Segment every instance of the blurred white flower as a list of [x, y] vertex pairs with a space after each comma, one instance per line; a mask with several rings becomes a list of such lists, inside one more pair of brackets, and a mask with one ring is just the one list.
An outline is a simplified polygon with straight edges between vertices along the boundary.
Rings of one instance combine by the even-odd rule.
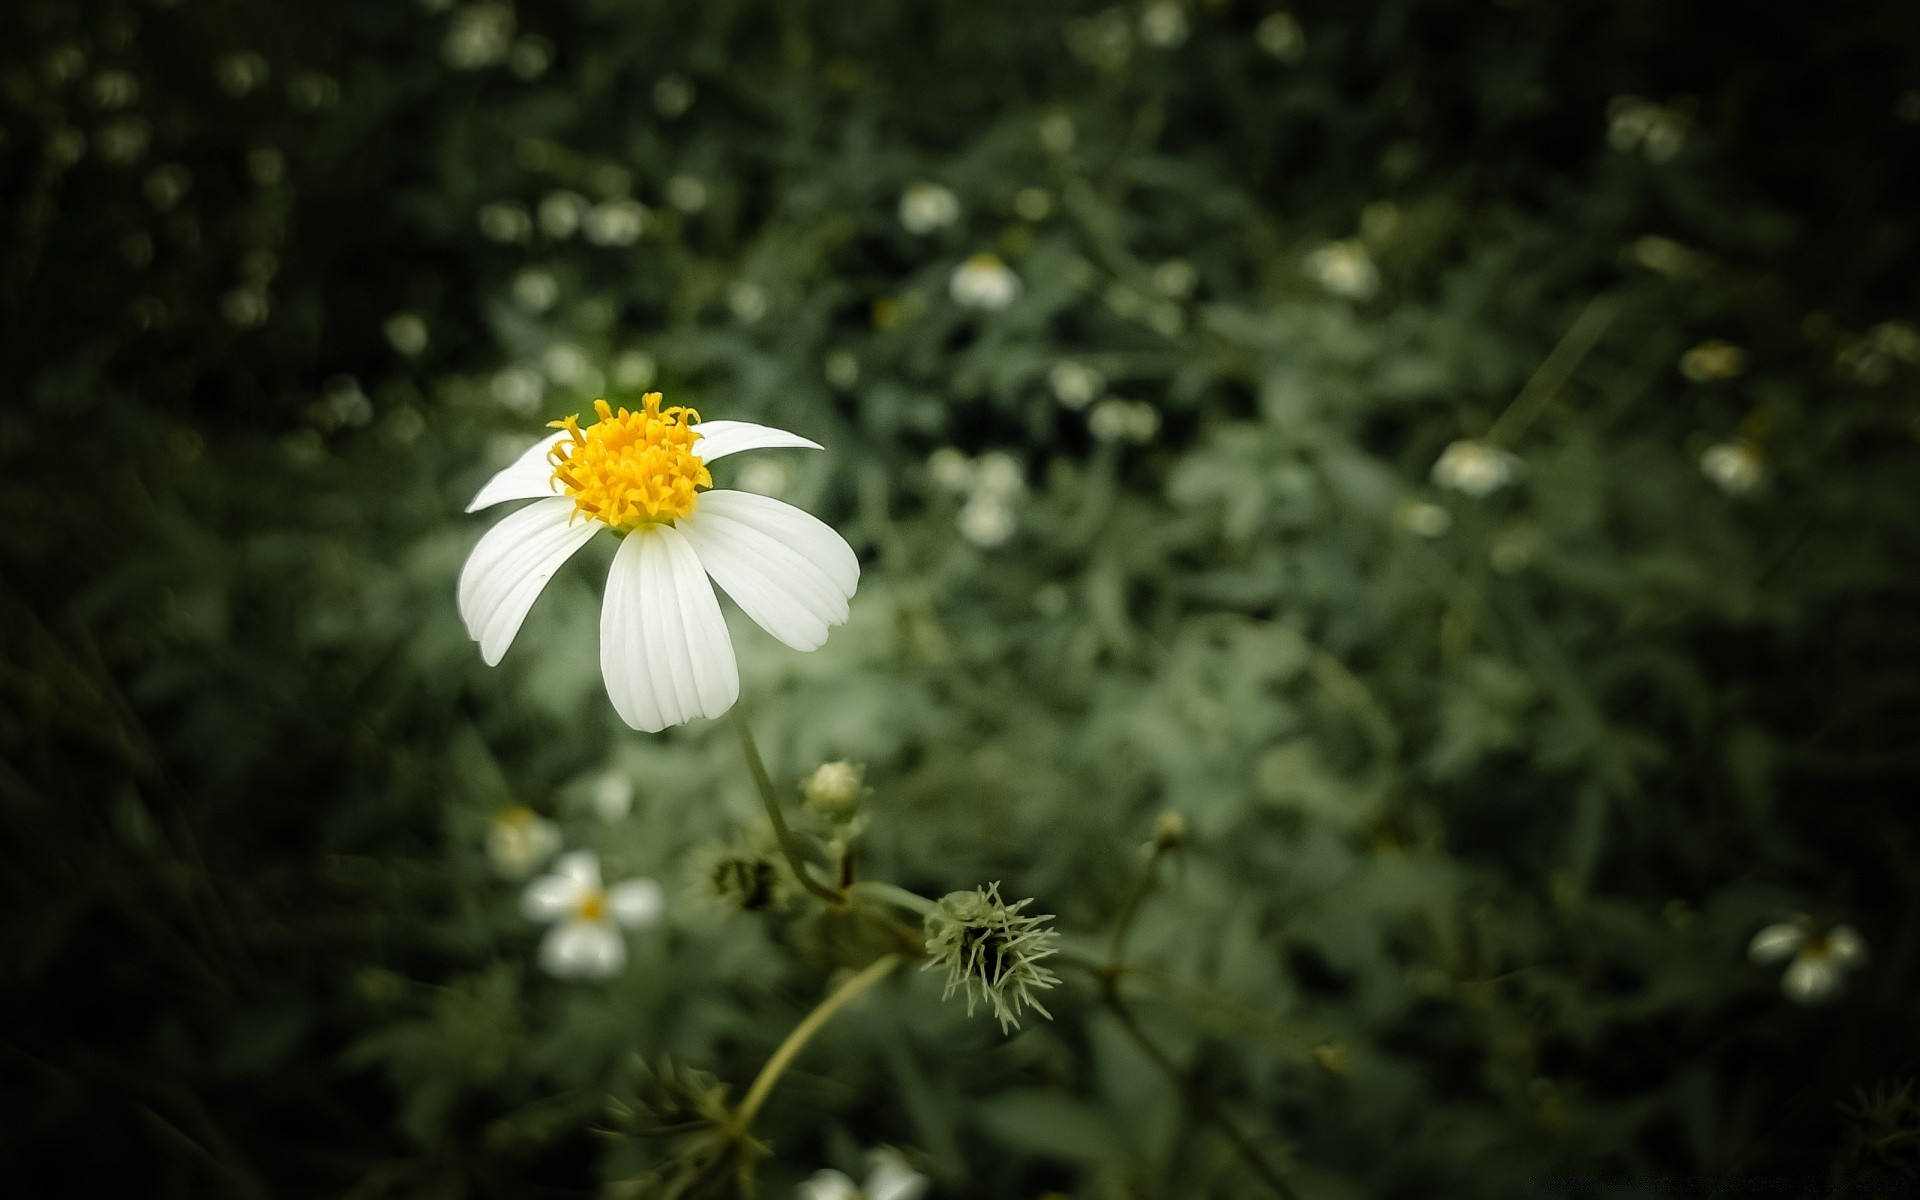
[[244, 96], [267, 82], [270, 71], [268, 61], [256, 52], [240, 51], [224, 55], [215, 62], [215, 78], [221, 89], [231, 96], [237, 98]]
[[524, 366], [513, 366], [497, 372], [490, 383], [490, 391], [495, 402], [516, 415], [531, 416], [539, 407], [544, 397], [544, 384], [539, 374]]
[[150, 202], [160, 211], [170, 211], [183, 199], [192, 186], [192, 173], [185, 167], [178, 164], [164, 164], [151, 171], [144, 182], [144, 190]]
[[737, 319], [748, 324], [757, 322], [767, 314], [769, 303], [765, 290], [753, 282], [739, 281], [729, 286], [727, 293], [728, 308]]
[[949, 225], [958, 219], [960, 211], [957, 198], [951, 190], [937, 183], [917, 182], [910, 185], [903, 191], [898, 204], [898, 218], [905, 229], [914, 235], [924, 235]]
[[1839, 992], [1846, 973], [1864, 964], [1868, 953], [1863, 938], [1852, 926], [1841, 924], [1819, 933], [1812, 919], [1798, 914], [1790, 920], [1761, 929], [1748, 945], [1749, 960], [1762, 966], [1790, 960], [1781, 982], [1783, 994], [1798, 1003], [1812, 1005], [1830, 999]]
[[1435, 538], [1443, 535], [1451, 528], [1453, 521], [1452, 513], [1440, 506], [1427, 501], [1402, 501], [1397, 510], [1397, 516], [1402, 527], [1420, 537]]
[[537, 209], [537, 220], [542, 231], [546, 236], [558, 240], [572, 237], [578, 230], [589, 208], [587, 200], [577, 192], [563, 190], [550, 193], [542, 199]]
[[552, 52], [551, 44], [544, 39], [536, 37], [522, 37], [513, 43], [507, 55], [507, 67], [516, 77], [526, 81], [531, 81], [543, 75], [551, 64]]
[[407, 357], [416, 357], [425, 351], [429, 342], [429, 332], [425, 321], [415, 313], [399, 313], [388, 318], [383, 327], [386, 338], [396, 351]]
[[270, 312], [270, 301], [266, 292], [256, 287], [240, 287], [226, 293], [221, 300], [221, 312], [228, 322], [238, 328], [250, 328], [259, 326], [267, 320]]
[[1003, 451], [993, 451], [980, 456], [975, 462], [972, 477], [972, 489], [977, 494], [1001, 497], [1017, 495], [1025, 489], [1024, 471], [1016, 458]]
[[661, 408], [661, 394], [652, 391], [637, 412], [595, 401], [597, 422], [584, 429], [570, 416], [487, 482], [468, 507], [468, 512], [510, 501], [533, 501], [502, 519], [479, 540], [462, 568], [457, 593], [460, 615], [488, 665], [498, 664], [545, 584], [601, 528], [620, 534], [599, 617], [602, 676], [617, 713], [633, 728], [648, 732], [727, 712], [739, 695], [739, 676], [732, 641], [712, 586], [717, 582], [755, 623], [791, 648], [809, 652], [825, 643], [830, 628], [846, 622], [860, 572], [857, 556], [840, 535], [818, 519], [781, 501], [739, 490], [713, 490], [707, 463], [739, 451], [788, 447], [820, 449], [816, 443], [785, 431], [740, 421], [703, 421], [685, 407]]
[[1664, 163], [1674, 158], [1684, 144], [1688, 119], [1685, 113], [1673, 108], [1652, 103], [1635, 96], [1618, 96], [1608, 104], [1608, 143], [1614, 150], [1625, 153], [1638, 151], [1651, 162]]
[[1739, 347], [1720, 339], [1713, 339], [1692, 347], [1683, 354], [1678, 365], [1684, 378], [1696, 383], [1718, 382], [1736, 377], [1744, 371], [1746, 363], [1746, 352]]
[[512, 8], [505, 4], [489, 2], [462, 7], [452, 15], [442, 43], [442, 57], [448, 65], [457, 69], [474, 70], [499, 63], [506, 57], [513, 38], [515, 21]]
[[482, 206], [477, 213], [477, 221], [482, 234], [490, 240], [504, 244], [524, 241], [531, 233], [532, 221], [524, 207], [516, 202], [496, 201]]
[[958, 303], [967, 307], [989, 310], [1003, 309], [1012, 302], [1020, 289], [1019, 278], [993, 253], [980, 253], [972, 256], [954, 272], [950, 282], [950, 296]]
[[1158, 411], [1146, 403], [1113, 398], [1100, 401], [1088, 415], [1088, 428], [1095, 438], [1104, 441], [1131, 441], [1141, 443], [1151, 441], [1158, 431], [1160, 421]]
[[1297, 62], [1304, 56], [1305, 42], [1302, 29], [1297, 19], [1287, 12], [1275, 12], [1262, 19], [1256, 27], [1255, 38], [1257, 45], [1263, 50], [1284, 62]]
[[974, 468], [973, 463], [963, 452], [953, 447], [940, 447], [929, 456], [928, 463], [929, 471], [936, 484], [950, 491], [964, 493], [971, 488]]
[[126, 116], [109, 122], [101, 127], [97, 136], [99, 152], [106, 161], [123, 165], [135, 162], [145, 155], [150, 143], [151, 125], [144, 117]]
[[642, 351], [626, 350], [616, 355], [612, 361], [611, 372], [615, 385], [623, 389], [632, 390], [644, 389], [651, 385], [657, 375], [657, 364], [651, 356]]
[[1766, 468], [1764, 458], [1758, 446], [1745, 438], [1711, 445], [1703, 453], [1700, 460], [1701, 470], [1714, 484], [1729, 495], [1742, 496], [1755, 492], [1766, 481]]
[[515, 806], [496, 813], [489, 823], [486, 834], [486, 852], [494, 868], [504, 877], [517, 880], [525, 877], [554, 854], [560, 848], [561, 836], [558, 825], [525, 806]]
[[139, 96], [140, 88], [138, 79], [124, 70], [108, 69], [97, 74], [92, 81], [92, 96], [95, 104], [102, 109], [115, 109], [125, 107], [135, 101]]
[[607, 823], [615, 823], [626, 818], [631, 811], [635, 793], [634, 785], [630, 777], [621, 772], [610, 771], [599, 778], [595, 783], [590, 797], [592, 805], [599, 817]]
[[1049, 383], [1056, 398], [1064, 407], [1075, 410], [1084, 408], [1101, 394], [1105, 386], [1105, 379], [1098, 370], [1072, 360], [1061, 360], [1049, 372]]
[[603, 888], [598, 858], [590, 851], [574, 851], [559, 858], [552, 873], [534, 881], [523, 894], [520, 911], [530, 920], [551, 925], [538, 950], [541, 966], [556, 978], [605, 979], [615, 974], [625, 965], [627, 950], [623, 929], [643, 928], [658, 921], [664, 905], [661, 886], [651, 879], [634, 879]]
[[315, 71], [302, 71], [295, 74], [288, 82], [287, 93], [290, 105], [298, 111], [310, 112], [337, 107], [340, 96], [340, 83], [331, 76]]
[[560, 386], [573, 386], [585, 383], [594, 373], [591, 361], [583, 350], [575, 344], [563, 342], [551, 346], [543, 357], [543, 366], [549, 379]]
[[1173, 0], [1153, 0], [1142, 12], [1140, 22], [1142, 38], [1147, 44], [1162, 48], [1172, 48], [1185, 42], [1189, 35], [1189, 26], [1185, 11]]
[[584, 224], [584, 235], [588, 241], [601, 246], [626, 246], [636, 242], [645, 228], [646, 208], [633, 199], [618, 199], [597, 204], [588, 212]]
[[1349, 299], [1364, 301], [1377, 293], [1380, 281], [1378, 269], [1365, 246], [1355, 238], [1329, 243], [1309, 253], [1305, 261], [1306, 271], [1330, 293]]
[[865, 1186], [856, 1186], [848, 1176], [836, 1170], [822, 1170], [800, 1185], [799, 1200], [917, 1200], [926, 1193], [930, 1180], [914, 1171], [898, 1151], [883, 1147], [869, 1154], [870, 1170]]
[[1521, 462], [1517, 457], [1500, 448], [1479, 440], [1462, 439], [1447, 446], [1431, 470], [1431, 477], [1436, 485], [1477, 497], [1484, 497], [1512, 483], [1519, 473]]
[[1045, 189], [1030, 186], [1021, 189], [1015, 196], [1013, 204], [1016, 215], [1029, 222], [1037, 222], [1044, 219], [1052, 210], [1053, 200]]
[[1017, 515], [1013, 504], [1006, 497], [992, 494], [979, 494], [968, 500], [956, 517], [956, 525], [963, 537], [977, 546], [987, 549], [998, 547], [1010, 539], [1017, 525]]
[[559, 299], [559, 284], [551, 273], [541, 268], [526, 268], [517, 273], [512, 282], [512, 292], [515, 303], [531, 312], [538, 313], [549, 310]]

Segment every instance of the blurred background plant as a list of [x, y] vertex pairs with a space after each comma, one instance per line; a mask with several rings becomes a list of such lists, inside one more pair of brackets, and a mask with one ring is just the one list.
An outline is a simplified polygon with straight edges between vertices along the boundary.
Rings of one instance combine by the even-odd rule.
[[[939, 973], [901, 971], [824, 1026], [759, 1114], [767, 1195], [864, 1177], [868, 1148], [894, 1145], [935, 1196], [1246, 1197], [1263, 1185], [1225, 1129], [1239, 1130], [1301, 1196], [1500, 1195], [1544, 1174], [1914, 1170], [1920, 538], [1916, 192], [1920, 179], [1920, 25], [1904, 0], [1724, 12], [1648, 1], [1075, 3], [246, 4], [240, 0], [13, 0], [0, 15], [0, 360], [0, 823], [8, 1166], [41, 1194], [511, 1196], [633, 1192], [673, 1153], [630, 1119], [671, 1061], [738, 1095], [863, 936], [788, 902], [731, 735], [712, 721], [643, 738], [614, 719], [595, 668], [596, 551], [554, 583], [501, 669], [485, 670], [453, 612], [453, 576], [486, 522], [460, 514], [475, 487], [554, 418], [642, 393], [799, 431], [829, 448], [716, 467], [716, 481], [798, 502], [846, 533], [867, 566], [850, 624], [803, 657], [736, 620], [746, 708], [791, 800], [823, 762], [861, 763], [859, 870], [933, 897], [990, 883], [1056, 917], [1071, 956], [1125, 973], [1069, 969], [1015, 1035], [940, 999]], [[660, 879], [664, 913], [605, 982], [546, 977], [518, 883], [561, 847], [594, 851], [609, 880]]]

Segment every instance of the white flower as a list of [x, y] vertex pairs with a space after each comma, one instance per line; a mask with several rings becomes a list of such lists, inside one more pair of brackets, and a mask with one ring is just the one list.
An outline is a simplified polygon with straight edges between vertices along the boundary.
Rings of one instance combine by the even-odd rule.
[[1057, 399], [1064, 407], [1077, 410], [1085, 407], [1099, 396], [1105, 387], [1105, 379], [1097, 369], [1069, 360], [1063, 360], [1053, 367], [1049, 375], [1049, 383]]
[[510, 879], [522, 879], [559, 849], [561, 839], [558, 825], [524, 806], [516, 806], [497, 813], [490, 821], [486, 836], [486, 848], [489, 859], [500, 874]]
[[575, 234], [589, 208], [588, 200], [576, 192], [562, 190], [550, 193], [542, 199], [537, 208], [537, 221], [543, 233], [554, 239], [567, 239]]
[[850, 1178], [836, 1170], [822, 1170], [800, 1185], [799, 1200], [918, 1200], [926, 1191], [930, 1180], [913, 1170], [898, 1151], [883, 1147], [869, 1154], [870, 1172], [864, 1187], [856, 1186]]
[[905, 188], [899, 200], [898, 217], [903, 227], [912, 234], [925, 235], [953, 223], [959, 217], [959, 202], [951, 190], [937, 183], [917, 182]]
[[649, 732], [727, 711], [738, 697], [739, 679], [732, 643], [708, 575], [759, 625], [791, 648], [809, 652], [825, 643], [829, 628], [846, 622], [860, 572], [856, 555], [839, 534], [811, 515], [778, 500], [738, 490], [713, 490], [707, 463], [738, 451], [787, 447], [819, 449], [816, 443], [785, 431], [740, 421], [699, 422], [698, 414], [678, 406], [662, 410], [658, 392], [647, 394], [638, 413], [596, 401], [598, 422], [583, 430], [572, 416], [484, 485], [467, 511], [515, 500], [535, 500], [499, 521], [475, 546], [460, 576], [457, 596], [463, 620], [489, 666], [499, 662], [543, 587], [573, 554], [603, 527], [620, 534], [600, 617], [600, 659], [606, 687], [617, 713], [633, 728]]
[[991, 310], [1002, 309], [1011, 303], [1020, 289], [1019, 279], [995, 254], [981, 253], [971, 257], [954, 272], [950, 282], [950, 296], [962, 306]]
[[522, 896], [521, 911], [528, 919], [553, 925], [540, 945], [539, 957], [542, 967], [557, 978], [608, 978], [625, 965], [627, 951], [622, 929], [642, 928], [658, 921], [664, 904], [661, 886], [651, 879], [630, 880], [603, 888], [598, 860], [590, 850], [565, 854], [555, 863], [553, 872], [532, 882]]
[[1267, 16], [1256, 27], [1255, 35], [1257, 43], [1262, 50], [1285, 62], [1297, 62], [1305, 53], [1304, 33], [1296, 18], [1285, 12], [1277, 12]]
[[1842, 924], [1817, 934], [1812, 919], [1799, 915], [1789, 921], [1775, 924], [1760, 930], [1749, 943], [1748, 956], [1756, 964], [1772, 964], [1791, 959], [1781, 981], [1783, 994], [1800, 1004], [1817, 1004], [1833, 997], [1839, 991], [1845, 972], [1864, 964], [1867, 950], [1862, 936], [1851, 926]]
[[1307, 271], [1330, 293], [1353, 300], [1367, 300], [1377, 293], [1380, 281], [1378, 270], [1365, 246], [1357, 240], [1331, 242], [1309, 253], [1305, 263]]
[[1717, 486], [1730, 495], [1740, 496], [1750, 494], [1759, 488], [1766, 478], [1765, 462], [1759, 448], [1753, 443], [1744, 439], [1709, 446], [1700, 458], [1701, 471]]
[[962, 507], [956, 518], [957, 528], [968, 541], [984, 549], [990, 549], [1000, 546], [1010, 539], [1017, 527], [1017, 515], [1013, 506], [1006, 497], [990, 494], [974, 496]]
[[1398, 520], [1404, 528], [1420, 537], [1436, 538], [1445, 534], [1452, 526], [1454, 516], [1446, 509], [1427, 501], [1402, 501], [1397, 510]]
[[1437, 485], [1477, 497], [1483, 497], [1508, 485], [1518, 474], [1521, 464], [1517, 456], [1480, 440], [1458, 440], [1447, 446], [1431, 470], [1431, 477]]
[[1161, 48], [1172, 48], [1184, 42], [1189, 34], [1188, 22], [1185, 14], [1179, 5], [1171, 0], [1156, 0], [1142, 12], [1140, 24], [1143, 39], [1149, 44]]
[[1152, 440], [1158, 430], [1160, 422], [1159, 413], [1148, 403], [1108, 398], [1094, 406], [1088, 417], [1088, 428], [1095, 438], [1102, 441], [1132, 441], [1144, 444]]
[[416, 357], [425, 351], [429, 342], [429, 331], [425, 322], [418, 314], [402, 312], [390, 317], [384, 324], [385, 335], [395, 350], [408, 357]]
[[589, 242], [601, 246], [624, 246], [633, 244], [640, 236], [646, 226], [647, 211], [643, 205], [631, 199], [619, 199], [598, 204], [587, 213], [584, 222], [584, 235]]
[[591, 793], [592, 806], [603, 821], [613, 824], [622, 820], [630, 813], [633, 804], [635, 788], [632, 781], [627, 775], [617, 772], [609, 772], [596, 780]]

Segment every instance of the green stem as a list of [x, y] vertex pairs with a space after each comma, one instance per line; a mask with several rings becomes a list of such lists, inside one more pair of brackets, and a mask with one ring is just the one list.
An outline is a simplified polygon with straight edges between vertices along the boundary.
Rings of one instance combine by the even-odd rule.
[[845, 902], [844, 892], [820, 883], [808, 869], [800, 843], [784, 819], [779, 800], [745, 719], [737, 705], [729, 714], [740, 741], [748, 767], [761, 797], [781, 849], [795, 875], [806, 889], [829, 904], [837, 907]]
[[1131, 1012], [1113, 992], [1109, 991], [1102, 999], [1132, 1040], [1175, 1085], [1200, 1115], [1212, 1123], [1238, 1152], [1249, 1168], [1281, 1200], [1295, 1200], [1296, 1194], [1215, 1099], [1148, 1037]]
[[1134, 921], [1145, 900], [1157, 882], [1158, 864], [1167, 847], [1156, 840], [1145, 865], [1124, 905], [1114, 931], [1108, 957], [1110, 969], [1116, 973], [1124, 969], [1124, 950]]
[[738, 1130], [744, 1135], [776, 1083], [797, 1054], [836, 1012], [888, 974], [901, 960], [899, 955], [886, 955], [848, 979], [830, 994], [794, 1028], [769, 1059], [755, 1079], [735, 1115]]
[[924, 918], [933, 916], [940, 911], [937, 902], [893, 884], [879, 881], [863, 881], [852, 885], [851, 894], [858, 897], [867, 897], [912, 910]]
[[1614, 318], [1614, 305], [1611, 296], [1601, 295], [1590, 301], [1554, 348], [1526, 382], [1514, 400], [1485, 435], [1484, 441], [1497, 445], [1512, 445], [1565, 384], [1579, 364], [1594, 347]]

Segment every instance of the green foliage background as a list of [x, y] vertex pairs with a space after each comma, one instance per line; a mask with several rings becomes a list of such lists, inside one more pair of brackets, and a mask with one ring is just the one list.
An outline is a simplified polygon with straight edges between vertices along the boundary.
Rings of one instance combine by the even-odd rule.
[[[1098, 956], [1162, 809], [1192, 830], [1133, 934], [1136, 1010], [1307, 1196], [1505, 1196], [1546, 1174], [1913, 1171], [1920, 1118], [1898, 1090], [1916, 1075], [1915, 725], [1920, 718], [1920, 410], [1902, 322], [1915, 316], [1920, 19], [1901, 1], [1729, 10], [1642, 0], [1326, 3], [1272, 6], [575, 0], [522, 8], [17, 0], [0, 13], [0, 362], [0, 840], [8, 1164], [42, 1194], [469, 1196], [591, 1195], [662, 1153], [608, 1117], [646, 1059], [700, 1066], [740, 1089], [828, 980], [797, 919], [705, 918], [680, 901], [605, 986], [549, 981], [482, 840], [494, 812], [529, 803], [623, 874], [679, 880], [689, 855], [753, 821], [757, 805], [729, 733], [712, 722], [641, 737], [613, 718], [596, 670], [600, 544], [552, 585], [501, 668], [485, 669], [454, 613], [453, 577], [486, 522], [463, 503], [546, 420], [653, 385], [713, 417], [762, 419], [824, 442], [825, 454], [780, 454], [784, 495], [843, 530], [866, 565], [850, 624], [801, 657], [733, 616], [750, 719], [781, 780], [835, 757], [864, 762], [875, 795], [860, 871], [932, 895], [997, 879]], [[1259, 1186], [1070, 972], [1043, 1020], [1006, 1039], [912, 972], [827, 1028], [766, 1111], [766, 1195], [883, 1142], [908, 1149], [941, 1196], [1246, 1197]], [[1485, 434], [1590, 304], [1606, 325], [1531, 421], [1508, 420], [1522, 479], [1484, 500], [1434, 488], [1427, 472], [1449, 441]], [[1859, 927], [1873, 956], [1833, 1005], [1796, 1008], [1744, 953], [1753, 931], [1799, 910]], [[973, 545], [927, 461], [946, 447], [1013, 455], [1026, 483], [1005, 545]], [[632, 244], [482, 230], [558, 190], [647, 206]], [[1048, 383], [1069, 359], [1159, 414], [1150, 441], [1102, 440]], [[1632, 94], [1686, 119], [1676, 155], [1610, 146], [1609, 104]], [[978, 251], [1000, 253], [1024, 287], [1002, 312], [954, 305], [947, 277]], [[1317, 247], [1352, 237], [1378, 266], [1377, 296], [1333, 295], [1306, 268]], [[1698, 469], [1704, 447], [1739, 435], [1764, 449], [1769, 484], [1729, 497]], [[925, 179], [956, 193], [960, 220], [924, 237], [900, 227], [901, 190]], [[1748, 351], [1739, 378], [1689, 382], [1681, 354], [1716, 337]], [[590, 797], [609, 771], [634, 782], [633, 813], [605, 822]], [[425, 351], [401, 354], [382, 331], [402, 312], [425, 320]], [[1452, 514], [1438, 537], [1408, 528], [1408, 503]]]

